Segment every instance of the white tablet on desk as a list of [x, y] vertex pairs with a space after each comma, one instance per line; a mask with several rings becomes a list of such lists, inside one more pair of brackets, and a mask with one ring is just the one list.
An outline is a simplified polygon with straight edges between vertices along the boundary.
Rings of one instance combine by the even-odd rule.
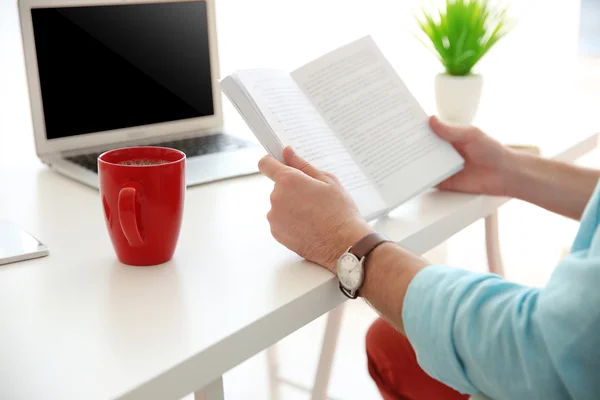
[[0, 220], [0, 265], [41, 257], [45, 256], [49, 254], [48, 248], [36, 238], [12, 222], [4, 220]]

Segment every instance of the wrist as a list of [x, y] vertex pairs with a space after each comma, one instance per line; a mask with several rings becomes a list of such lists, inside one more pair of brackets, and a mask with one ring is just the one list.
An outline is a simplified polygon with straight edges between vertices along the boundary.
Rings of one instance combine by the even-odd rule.
[[509, 155], [502, 171], [503, 191], [503, 196], [516, 198], [520, 198], [520, 194], [523, 188], [528, 185], [528, 171], [532, 168], [532, 164], [538, 157], [530, 154], [524, 153], [509, 149]]
[[365, 221], [363, 220], [357, 220], [342, 226], [337, 233], [337, 239], [334, 246], [332, 246], [332, 253], [330, 259], [325, 266], [335, 274], [337, 266], [337, 261], [348, 248], [355, 245], [358, 241], [367, 235], [376, 231]]

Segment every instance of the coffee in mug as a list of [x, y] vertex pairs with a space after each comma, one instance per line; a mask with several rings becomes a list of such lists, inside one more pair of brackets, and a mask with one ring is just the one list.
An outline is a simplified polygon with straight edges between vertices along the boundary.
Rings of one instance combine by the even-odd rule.
[[143, 165], [158, 165], [168, 163], [168, 161], [159, 159], [134, 159], [132, 160], [125, 160], [120, 162], [119, 164], [122, 165], [145, 166]]

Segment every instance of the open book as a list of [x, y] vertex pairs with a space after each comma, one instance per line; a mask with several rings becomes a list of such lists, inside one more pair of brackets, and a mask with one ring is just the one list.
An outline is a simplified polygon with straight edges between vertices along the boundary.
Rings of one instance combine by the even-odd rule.
[[414, 196], [437, 184], [462, 169], [464, 161], [451, 145], [437, 137], [429, 128], [428, 117], [371, 38], [367, 36], [335, 50], [290, 73], [271, 69], [239, 70], [220, 81], [222, 90], [231, 101], [269, 154], [281, 161], [283, 148], [289, 145], [302, 157], [319, 169], [335, 174], [357, 204], [362, 215], [368, 220], [381, 216]]

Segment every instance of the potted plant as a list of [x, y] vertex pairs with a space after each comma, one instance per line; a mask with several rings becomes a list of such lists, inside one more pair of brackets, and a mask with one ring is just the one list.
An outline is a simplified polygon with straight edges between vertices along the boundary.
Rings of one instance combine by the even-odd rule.
[[415, 17], [420, 29], [425, 35], [425, 40], [420, 40], [437, 56], [445, 71], [435, 76], [435, 95], [438, 112], [442, 119], [459, 124], [470, 124], [475, 116], [479, 103], [483, 82], [483, 76], [473, 72], [473, 68], [490, 49], [510, 30], [506, 7], [491, 5], [487, 0], [444, 0], [441, 6], [429, 10], [423, 5]]

